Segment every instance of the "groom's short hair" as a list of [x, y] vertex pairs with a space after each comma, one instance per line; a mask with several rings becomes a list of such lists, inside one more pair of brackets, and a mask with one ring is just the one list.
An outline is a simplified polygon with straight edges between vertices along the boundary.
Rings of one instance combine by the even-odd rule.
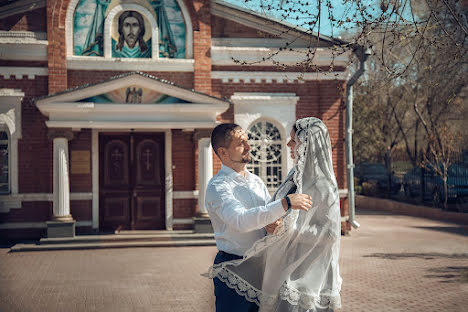
[[225, 123], [219, 125], [214, 128], [211, 134], [211, 144], [213, 149], [218, 156], [219, 158], [218, 152], [218, 148], [223, 147], [228, 148], [232, 141], [232, 136], [233, 132], [242, 128], [238, 125], [233, 123]]

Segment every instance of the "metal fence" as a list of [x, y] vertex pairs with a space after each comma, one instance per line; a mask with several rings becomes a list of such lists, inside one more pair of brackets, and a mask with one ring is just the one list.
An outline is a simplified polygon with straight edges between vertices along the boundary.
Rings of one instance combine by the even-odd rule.
[[[355, 189], [357, 194], [385, 198], [444, 209], [460, 212], [468, 213], [468, 150], [456, 156], [448, 168], [447, 185], [447, 192], [445, 190], [443, 179], [433, 168], [431, 164], [413, 166], [411, 161], [400, 160], [391, 162], [390, 168], [387, 168], [384, 163], [364, 163], [356, 164], [355, 171]], [[447, 194], [447, 205], [444, 207], [445, 194]]]

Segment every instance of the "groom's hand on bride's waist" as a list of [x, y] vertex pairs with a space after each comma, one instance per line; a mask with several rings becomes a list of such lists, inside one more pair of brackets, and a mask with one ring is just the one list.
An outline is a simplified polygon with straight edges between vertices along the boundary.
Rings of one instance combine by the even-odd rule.
[[[292, 194], [285, 196], [287, 197], [282, 199], [282, 204], [285, 211], [289, 208], [294, 209], [298, 209], [306, 211], [310, 208], [312, 204], [312, 200], [310, 196], [305, 194]], [[290, 205], [288, 205], [288, 199], [286, 198], [289, 198]]]

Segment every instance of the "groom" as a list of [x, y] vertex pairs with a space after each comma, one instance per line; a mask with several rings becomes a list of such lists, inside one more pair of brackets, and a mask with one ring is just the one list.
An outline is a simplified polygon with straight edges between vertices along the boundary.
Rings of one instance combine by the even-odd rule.
[[[206, 192], [206, 206], [213, 226], [217, 247], [219, 251], [214, 260], [214, 264], [236, 259], [241, 259], [247, 250], [258, 240], [265, 236], [265, 227], [273, 223], [284, 215], [288, 209], [297, 209], [308, 210], [312, 203], [309, 195], [299, 194], [291, 194], [284, 198], [269, 203], [270, 195], [263, 181], [257, 176], [246, 170], [246, 164], [251, 161], [250, 148], [247, 135], [240, 126], [232, 123], [227, 123], [216, 126], [211, 135], [211, 146], [222, 163], [222, 168], [209, 182]], [[214, 278], [214, 287], [217, 312], [247, 312], [258, 311], [257, 304], [248, 301], [217, 278]]]

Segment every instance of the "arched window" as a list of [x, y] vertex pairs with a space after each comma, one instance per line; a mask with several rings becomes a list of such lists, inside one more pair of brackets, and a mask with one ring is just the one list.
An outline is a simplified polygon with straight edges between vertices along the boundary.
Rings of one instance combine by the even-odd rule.
[[274, 192], [278, 188], [282, 181], [283, 174], [282, 169], [282, 140], [280, 131], [274, 124], [268, 121], [260, 121], [255, 123], [248, 129], [249, 141], [251, 148], [252, 162], [246, 166], [249, 171], [261, 177], [270, 192]]
[[6, 194], [10, 193], [9, 172], [9, 138], [7, 132], [3, 131], [0, 131], [0, 194]]

